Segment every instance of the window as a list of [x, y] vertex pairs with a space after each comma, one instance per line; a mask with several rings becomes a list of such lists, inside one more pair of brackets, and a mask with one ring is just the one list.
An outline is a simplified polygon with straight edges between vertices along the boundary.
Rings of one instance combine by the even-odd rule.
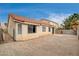
[[49, 32], [51, 32], [51, 28], [49, 26]]
[[45, 32], [46, 31], [46, 27], [44, 26], [42, 26], [42, 32]]
[[36, 25], [28, 25], [28, 33], [36, 33]]
[[22, 24], [18, 24], [18, 34], [22, 34]]

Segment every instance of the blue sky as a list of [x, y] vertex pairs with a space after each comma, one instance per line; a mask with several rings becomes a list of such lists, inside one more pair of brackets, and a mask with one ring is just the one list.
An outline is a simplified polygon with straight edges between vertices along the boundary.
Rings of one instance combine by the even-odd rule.
[[31, 18], [39, 20], [39, 19], [43, 18], [51, 20], [56, 22], [60, 24], [61, 24], [64, 19], [70, 15], [74, 13], [79, 13], [79, 4], [77, 3], [43, 3], [45, 4], [39, 3], [24, 3], [26, 4], [22, 3], [24, 4], [21, 3], [17, 4], [19, 3], [14, 4], [16, 3], [12, 4], [13, 3], [8, 3], [4, 4], [6, 3], [1, 3], [0, 6], [0, 22], [7, 22], [8, 18], [8, 14], [11, 13], [22, 16]]

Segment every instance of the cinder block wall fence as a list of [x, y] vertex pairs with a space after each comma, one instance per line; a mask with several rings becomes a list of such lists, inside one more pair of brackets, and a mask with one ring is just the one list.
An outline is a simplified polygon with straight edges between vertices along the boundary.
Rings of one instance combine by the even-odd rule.
[[79, 41], [79, 24], [77, 30], [77, 36]]

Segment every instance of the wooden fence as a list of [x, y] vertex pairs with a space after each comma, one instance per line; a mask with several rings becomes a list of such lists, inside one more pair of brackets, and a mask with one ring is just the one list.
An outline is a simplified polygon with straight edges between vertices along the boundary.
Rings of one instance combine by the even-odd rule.
[[65, 34], [76, 35], [76, 34], [77, 33], [72, 30], [62, 30], [63, 34]]
[[72, 30], [60, 30], [62, 29], [58, 30], [57, 31], [56, 30], [57, 34], [67, 34], [72, 35], [76, 35], [76, 33]]

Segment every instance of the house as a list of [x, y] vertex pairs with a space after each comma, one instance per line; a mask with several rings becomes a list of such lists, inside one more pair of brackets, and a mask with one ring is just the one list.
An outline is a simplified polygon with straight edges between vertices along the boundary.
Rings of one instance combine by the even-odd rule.
[[54, 35], [56, 33], [56, 29], [59, 28], [59, 24], [53, 21], [45, 19], [41, 19], [42, 22], [46, 22], [53, 26], [52, 28], [53, 32]]
[[44, 19], [40, 20], [36, 20], [32, 19], [19, 16], [13, 14], [9, 14], [8, 19], [8, 33], [12, 36], [14, 40], [26, 40], [35, 38], [46, 35], [54, 34], [54, 28], [58, 28], [57, 27], [55, 27], [55, 23], [56, 25], [57, 26], [58, 26], [57, 23], [51, 22], [53, 21], [46, 20]]

